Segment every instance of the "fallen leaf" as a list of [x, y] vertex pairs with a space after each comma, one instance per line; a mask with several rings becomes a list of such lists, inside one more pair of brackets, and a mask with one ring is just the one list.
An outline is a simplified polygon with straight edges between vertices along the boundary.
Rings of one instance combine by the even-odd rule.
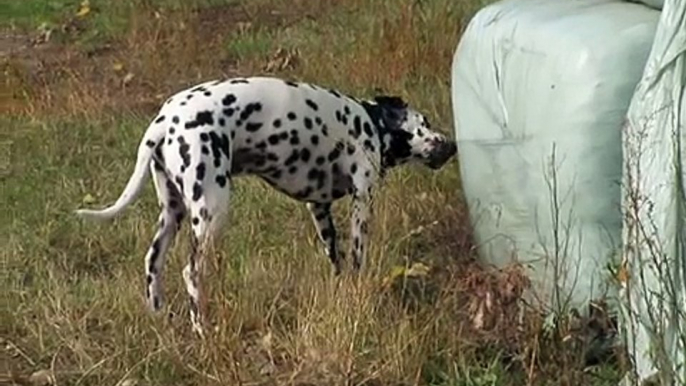
[[124, 67], [123, 63], [119, 62], [115, 62], [112, 66], [112, 68], [115, 72], [119, 72], [123, 70], [124, 68]]
[[82, 18], [89, 14], [91, 11], [89, 0], [85, 0], [81, 3], [79, 11], [76, 14], [77, 17], [81, 17]]
[[130, 83], [133, 79], [134, 78], [134, 74], [129, 72], [129, 73], [126, 74], [123, 79], [123, 84], [126, 85]]
[[29, 381], [32, 385], [41, 386], [45, 386], [54, 384], [55, 382], [54, 376], [50, 370], [44, 369], [46, 370], [40, 370], [35, 372], [29, 377]]
[[95, 203], [96, 199], [92, 195], [88, 193], [83, 197], [82, 202], [85, 204], [91, 204]]
[[418, 262], [413, 264], [412, 265], [406, 272], [405, 275], [411, 277], [413, 276], [416, 277], [426, 276], [429, 272], [430, 271], [430, 267], [422, 263]]

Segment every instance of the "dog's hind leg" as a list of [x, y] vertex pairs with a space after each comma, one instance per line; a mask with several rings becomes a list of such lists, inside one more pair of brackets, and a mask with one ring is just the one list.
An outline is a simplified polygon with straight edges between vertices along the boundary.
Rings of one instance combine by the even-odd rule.
[[180, 226], [185, 214], [185, 209], [183, 200], [176, 187], [167, 176], [162, 168], [156, 165], [154, 160], [151, 164], [154, 183], [161, 209], [158, 228], [151, 245], [145, 256], [146, 288], [146, 297], [149, 309], [155, 311], [159, 310], [163, 305], [162, 292], [162, 276], [166, 254]]
[[[191, 241], [191, 251], [188, 263], [183, 270], [183, 275], [189, 297], [190, 318], [193, 330], [200, 335], [204, 335], [204, 322], [206, 303], [203, 280], [205, 268], [205, 258], [218, 235], [228, 213], [230, 194], [230, 180], [226, 177], [226, 173], [219, 169], [216, 179], [205, 179], [204, 183], [194, 182], [192, 197], [188, 204], [192, 230]], [[217, 177], [221, 182], [216, 183]]]

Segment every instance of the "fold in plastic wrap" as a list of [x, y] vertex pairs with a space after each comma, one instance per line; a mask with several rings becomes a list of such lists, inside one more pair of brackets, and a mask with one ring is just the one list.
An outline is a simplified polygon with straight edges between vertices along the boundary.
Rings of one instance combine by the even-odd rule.
[[500, 266], [515, 260], [529, 267], [536, 300], [553, 307], [572, 306], [585, 310], [585, 303], [612, 290], [608, 282], [608, 265], [617, 258], [621, 247], [621, 201], [622, 153], [621, 130], [633, 92], [642, 74], [655, 33], [660, 12], [643, 5], [620, 1], [587, 0], [569, 1], [530, 0], [508, 0], [489, 5], [478, 12], [470, 22], [455, 52], [452, 70], [452, 97], [456, 139], [463, 186], [480, 255], [485, 260]]
[[686, 126], [686, 3], [682, 0], [666, 0], [644, 73], [631, 102], [623, 138], [624, 152], [624, 175], [623, 192], [624, 224], [623, 229], [624, 249], [622, 269], [626, 271], [621, 292], [622, 318], [621, 322], [636, 372], [634, 379], [627, 378], [629, 384], [655, 376], [661, 385], [686, 385]]

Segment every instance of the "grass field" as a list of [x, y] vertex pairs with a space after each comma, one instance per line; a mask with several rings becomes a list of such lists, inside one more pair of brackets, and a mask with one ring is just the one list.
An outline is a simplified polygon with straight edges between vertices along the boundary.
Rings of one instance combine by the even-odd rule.
[[[615, 385], [622, 371], [616, 362], [587, 366], [579, 342], [543, 335], [541, 318], [515, 301], [526, 284], [516, 269], [488, 270], [475, 261], [456, 159], [436, 173], [415, 166], [396, 170], [386, 180], [375, 202], [371, 250], [364, 274], [357, 281], [347, 274], [334, 280], [304, 207], [249, 177], [238, 181], [230, 220], [208, 270], [210, 320], [216, 327], [207, 341], [199, 341], [191, 334], [181, 271], [188, 249], [187, 225], [170, 252], [164, 276], [166, 309], [158, 315], [149, 314], [144, 305], [143, 256], [154, 234], [157, 206], [151, 185], [123, 217], [106, 224], [81, 223], [72, 214], [77, 207], [107, 205], [119, 195], [133, 167], [136, 147], [147, 122], [170, 93], [201, 81], [223, 76], [269, 74], [317, 83], [363, 97], [381, 91], [402, 96], [427, 113], [452, 137], [449, 75], [452, 56], [464, 25], [482, 4], [475, 0], [248, 0], [128, 0], [110, 1], [2, 0], [0, 47], [4, 78], [0, 119], [1, 245], [3, 272], [3, 305], [0, 316], [0, 383], [80, 385], [385, 385], [485, 386], [498, 385]], [[347, 248], [347, 199], [335, 207], [342, 247]]]

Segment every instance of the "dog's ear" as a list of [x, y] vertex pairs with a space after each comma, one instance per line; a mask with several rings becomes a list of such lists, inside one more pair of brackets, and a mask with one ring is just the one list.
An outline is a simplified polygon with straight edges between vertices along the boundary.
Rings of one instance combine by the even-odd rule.
[[392, 95], [379, 95], [374, 98], [375, 102], [382, 106], [387, 108], [398, 109], [403, 109], [407, 107], [407, 104], [401, 97]]
[[396, 96], [381, 95], [375, 97], [374, 100], [380, 108], [380, 114], [385, 127], [388, 129], [398, 129], [405, 118], [407, 105], [400, 97]]

